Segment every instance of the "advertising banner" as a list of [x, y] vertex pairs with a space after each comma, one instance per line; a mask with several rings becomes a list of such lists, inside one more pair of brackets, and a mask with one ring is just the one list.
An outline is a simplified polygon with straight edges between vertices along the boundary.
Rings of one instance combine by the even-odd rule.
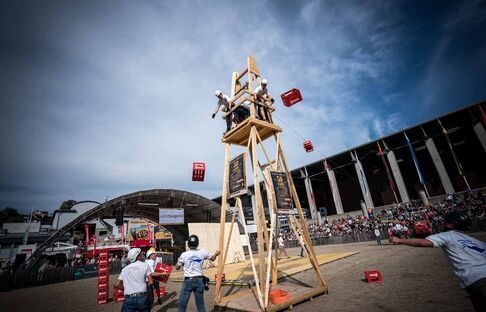
[[291, 196], [290, 189], [286, 173], [282, 172], [278, 172], [270, 171], [271, 181], [274, 193], [274, 198], [277, 209], [279, 213], [291, 213], [293, 209], [292, 200]]
[[244, 153], [237, 156], [230, 161], [229, 168], [229, 198], [231, 198], [242, 195], [248, 193], [247, 185], [246, 172], [246, 162], [245, 153]]
[[182, 208], [159, 208], [159, 224], [164, 225], [171, 225], [184, 224], [184, 209]]

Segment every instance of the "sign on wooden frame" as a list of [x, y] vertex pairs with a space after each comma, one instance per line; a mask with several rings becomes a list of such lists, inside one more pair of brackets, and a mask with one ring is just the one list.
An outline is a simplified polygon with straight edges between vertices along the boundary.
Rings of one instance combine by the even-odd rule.
[[228, 181], [229, 185], [229, 198], [231, 198], [242, 195], [248, 193], [247, 185], [246, 170], [246, 153], [242, 153], [231, 160], [229, 166], [229, 177]]

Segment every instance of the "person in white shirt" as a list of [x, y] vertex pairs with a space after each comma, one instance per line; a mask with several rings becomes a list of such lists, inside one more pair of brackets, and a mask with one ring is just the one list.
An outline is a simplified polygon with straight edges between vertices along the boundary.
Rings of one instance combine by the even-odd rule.
[[[221, 90], [215, 90], [215, 95], [218, 99], [217, 105], [216, 105], [214, 113], [212, 115], [213, 120], [220, 108], [221, 106], [222, 108], [222, 112], [225, 113], [229, 111], [230, 109], [230, 103], [229, 105], [230, 100], [229, 96], [223, 94]], [[231, 130], [232, 122], [232, 114], [230, 114], [225, 118], [227, 127], [226, 132], [227, 132]]]
[[[147, 253], [147, 260], [144, 262], [149, 266], [150, 270], [150, 275], [154, 278], [153, 283], [155, 291], [156, 289], [158, 300], [157, 298], [157, 303], [160, 304], [162, 303], [160, 295], [160, 285], [159, 281], [155, 278], [166, 276], [166, 274], [165, 273], [161, 273], [155, 272], [156, 261], [155, 261], [157, 253], [156, 253], [155, 249], [151, 248]], [[148, 297], [151, 297], [150, 294], [148, 294]]]
[[376, 236], [377, 245], [380, 246], [381, 244], [381, 235], [380, 230], [377, 225], [374, 230], [375, 238]]
[[285, 257], [290, 258], [288, 255], [284, 242], [283, 236], [282, 233], [280, 233], [277, 242], [278, 240], [278, 247], [279, 251], [278, 256], [279, 257], [283, 254]]
[[183, 266], [184, 274], [184, 282], [180, 292], [178, 306], [178, 311], [182, 312], [186, 311], [188, 301], [192, 292], [194, 292], [197, 310], [199, 312], [205, 312], [204, 297], [204, 293], [205, 287], [203, 279], [203, 266], [204, 260], [214, 261], [220, 253], [219, 249], [212, 256], [207, 250], [197, 249], [199, 242], [197, 235], [190, 235], [188, 241], [189, 250], [181, 254], [175, 267], [178, 271]]
[[[257, 103], [265, 103], [265, 101], [269, 101], [274, 104], [274, 100], [270, 95], [268, 91], [267, 86], [268, 82], [267, 79], [262, 79], [261, 82], [260, 86], [256, 87], [253, 91], [253, 100]], [[267, 108], [261, 105], [256, 104], [256, 109], [258, 116], [260, 119], [268, 122], [272, 122], [270, 113]]]
[[298, 233], [298, 240], [301, 247], [300, 257], [304, 257], [304, 256], [305, 242], [303, 237], [301, 233], [300, 232], [296, 232]]
[[416, 247], [440, 247], [445, 254], [455, 274], [459, 281], [460, 287], [465, 289], [470, 295], [474, 307], [476, 311], [486, 311], [486, 243], [478, 240], [461, 232], [469, 229], [472, 224], [471, 220], [463, 212], [457, 211], [449, 212], [445, 217], [445, 222], [446, 232], [435, 234], [428, 236], [424, 239], [402, 239], [395, 237], [390, 237], [390, 242], [394, 244], [401, 244]]
[[123, 301], [122, 312], [138, 311], [143, 312], [150, 311], [152, 303], [147, 301], [147, 286], [153, 286], [153, 280], [151, 275], [149, 266], [144, 262], [145, 257], [140, 248], [132, 248], [128, 253], [127, 257], [131, 263], [124, 268], [123, 269], [116, 282], [114, 287], [124, 291], [125, 300]]

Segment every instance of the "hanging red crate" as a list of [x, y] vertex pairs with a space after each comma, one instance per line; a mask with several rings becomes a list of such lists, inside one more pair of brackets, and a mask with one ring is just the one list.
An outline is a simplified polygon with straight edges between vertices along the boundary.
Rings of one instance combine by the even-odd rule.
[[282, 94], [281, 97], [282, 101], [286, 107], [289, 107], [303, 100], [299, 89], [294, 88]]
[[172, 271], [172, 266], [162, 263], [158, 262], [160, 263], [157, 263], [155, 268], [155, 272], [160, 273], [164, 273], [168, 274], [167, 276], [159, 277], [155, 278], [161, 282], [166, 283], [168, 283], [167, 282]]
[[304, 140], [303, 146], [306, 152], [308, 153], [313, 151], [313, 146], [311, 141], [310, 140], [306, 140], [305, 142]]
[[195, 162], [194, 161], [193, 166], [192, 181], [204, 181], [205, 171], [205, 163]]

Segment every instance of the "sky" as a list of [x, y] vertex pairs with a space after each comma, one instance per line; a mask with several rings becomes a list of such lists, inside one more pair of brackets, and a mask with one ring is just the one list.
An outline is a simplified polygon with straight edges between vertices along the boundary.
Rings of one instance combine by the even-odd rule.
[[[218, 89], [230, 93], [231, 73], [245, 69], [247, 55], [254, 56], [263, 77], [267, 79], [270, 92], [276, 99], [274, 121], [283, 127], [282, 144], [292, 169], [474, 103], [486, 99], [486, 3], [482, 1], [207, 1], [0, 1], [0, 209], [9, 206], [26, 213], [32, 208], [52, 212], [66, 199], [101, 201], [136, 191], [157, 188], [170, 188], [190, 191], [211, 198], [221, 195], [225, 147], [220, 141], [226, 124], [220, 115], [211, 120], [216, 100], [213, 92]], [[282, 106], [279, 95], [293, 88], [299, 88], [305, 100], [289, 108]], [[191, 181], [192, 162], [206, 162], [206, 178], [203, 183]], [[311, 139], [316, 151], [307, 154], [302, 147], [303, 139]], [[232, 155], [242, 152], [235, 148]]]

